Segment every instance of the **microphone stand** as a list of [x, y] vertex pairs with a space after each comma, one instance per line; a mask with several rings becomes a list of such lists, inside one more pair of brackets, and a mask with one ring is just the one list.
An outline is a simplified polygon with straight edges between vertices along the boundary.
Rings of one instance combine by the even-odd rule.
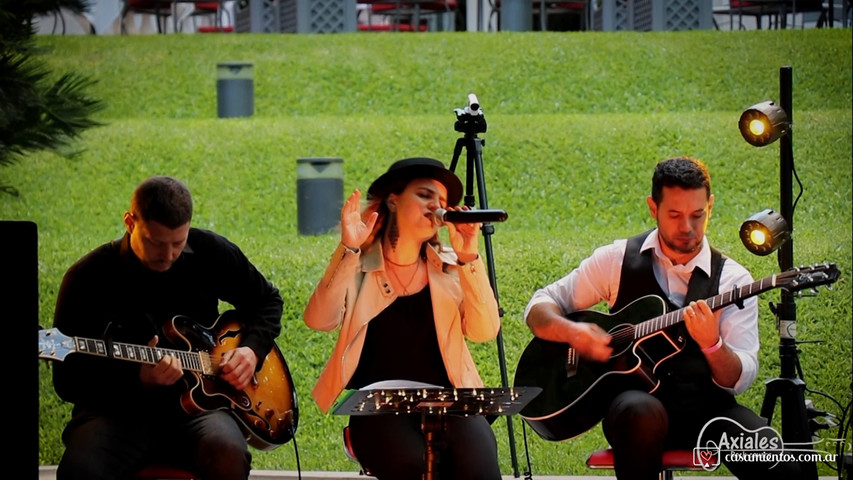
[[[487, 128], [486, 121], [483, 113], [476, 102], [476, 98], [472, 93], [469, 97], [469, 106], [465, 109], [455, 109], [457, 116], [457, 120], [454, 127], [456, 131], [464, 133], [464, 136], [458, 139], [455, 145], [452, 159], [449, 169], [455, 172], [462, 148], [466, 149], [467, 159], [464, 204], [470, 208], [475, 206], [474, 189], [474, 179], [472, 172], [476, 175], [477, 191], [480, 209], [489, 209], [488, 205], [482, 159], [482, 149], [485, 143], [483, 139], [478, 138], [477, 134], [485, 132]], [[498, 306], [499, 317], [503, 317], [503, 310], [500, 304], [494, 265], [494, 260], [491, 237], [494, 232], [494, 226], [490, 223], [483, 223], [481, 229], [483, 233], [489, 278]], [[509, 387], [503, 338], [501, 328], [496, 338], [499, 360], [502, 387]], [[520, 476], [514, 438], [514, 430], [511, 415], [506, 415], [510, 451], [514, 478]]]

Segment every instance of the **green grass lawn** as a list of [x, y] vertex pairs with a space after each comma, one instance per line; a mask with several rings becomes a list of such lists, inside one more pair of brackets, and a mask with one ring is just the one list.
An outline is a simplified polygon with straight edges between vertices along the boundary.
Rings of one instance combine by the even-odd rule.
[[[302, 157], [344, 158], [344, 193], [365, 187], [395, 159], [424, 154], [450, 163], [457, 139], [453, 109], [464, 106], [468, 92], [477, 93], [489, 123], [483, 155], [484, 190], [490, 206], [510, 213], [492, 236], [497, 291], [503, 312], [503, 339], [510, 382], [521, 352], [531, 337], [521, 316], [533, 290], [564, 275], [597, 246], [654, 226], [644, 204], [655, 162], [686, 153], [708, 163], [717, 200], [709, 234], [712, 243], [762, 278], [778, 271], [776, 256], [752, 257], [738, 241], [740, 222], [763, 208], [779, 208], [779, 144], [757, 149], [744, 142], [736, 127], [742, 109], [764, 100], [779, 100], [779, 67], [793, 67], [793, 141], [796, 172], [804, 190], [794, 211], [794, 263], [836, 262], [843, 275], [834, 288], [797, 301], [798, 339], [823, 342], [802, 344], [801, 365], [807, 386], [848, 405], [851, 380], [851, 196], [853, 145], [853, 73], [850, 29], [727, 32], [605, 33], [387, 34], [40, 37], [44, 58], [58, 73], [76, 69], [98, 81], [92, 92], [106, 102], [102, 126], [83, 135], [72, 158], [36, 153], [0, 170], [0, 183], [16, 186], [21, 196], [0, 195], [0, 218], [32, 220], [38, 224], [40, 325], [49, 326], [62, 274], [79, 256], [122, 233], [121, 218], [135, 184], [151, 174], [170, 174], [187, 181], [197, 203], [194, 225], [215, 230], [234, 240], [281, 291], [285, 304], [279, 343], [293, 375], [299, 403], [297, 442], [254, 455], [254, 468], [295, 470], [297, 455], [303, 470], [356, 470], [341, 450], [341, 430], [347, 418], [320, 414], [309, 393], [334, 343], [335, 335], [312, 331], [302, 324], [301, 312], [339, 237], [334, 233], [307, 237], [297, 232], [297, 205], [295, 160]], [[515, 445], [523, 472], [528, 454], [534, 474], [587, 474], [585, 455], [607, 444], [598, 428], [567, 442], [545, 442], [512, 416]], [[236, 119], [216, 119], [216, 63], [247, 60], [254, 64], [255, 116]], [[40, 362], [40, 464], [56, 464], [62, 453], [60, 434], [71, 409], [53, 393], [47, 362]], [[761, 294], [759, 379], [739, 400], [757, 411], [764, 395], [763, 381], [779, 376], [778, 336], [768, 303], [779, 301], [778, 290]], [[486, 384], [496, 386], [502, 382], [495, 342], [470, 345]], [[495, 422], [503, 471], [512, 474], [506, 419]], [[842, 408], [822, 394], [808, 392], [818, 407], [840, 415]], [[456, 173], [468, 177], [464, 153]], [[837, 430], [824, 430], [821, 437], [835, 438]]]

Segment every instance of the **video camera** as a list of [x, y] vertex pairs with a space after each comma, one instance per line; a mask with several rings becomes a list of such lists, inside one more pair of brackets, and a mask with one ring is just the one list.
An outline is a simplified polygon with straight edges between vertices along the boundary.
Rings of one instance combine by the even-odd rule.
[[454, 109], [457, 119], [454, 127], [456, 131], [462, 132], [469, 135], [474, 135], [486, 132], [487, 126], [483, 111], [480, 106], [477, 96], [473, 93], [468, 94], [468, 105], [463, 108], [458, 108]]

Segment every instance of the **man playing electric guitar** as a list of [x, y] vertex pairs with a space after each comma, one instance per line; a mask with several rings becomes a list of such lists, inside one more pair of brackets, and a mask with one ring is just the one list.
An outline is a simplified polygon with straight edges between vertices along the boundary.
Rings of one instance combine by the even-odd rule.
[[[765, 420], [735, 401], [735, 396], [748, 388], [756, 378], [758, 367], [757, 299], [752, 297], [713, 313], [704, 299], [753, 281], [747, 269], [711, 248], [705, 235], [714, 202], [707, 169], [702, 162], [685, 156], [659, 162], [652, 178], [652, 193], [646, 200], [657, 229], [601, 247], [565, 277], [535, 292], [525, 311], [526, 322], [536, 338], [569, 344], [583, 360], [604, 363], [615, 353], [616, 339], [595, 323], [569, 320], [566, 315], [606, 302], [614, 313], [643, 297], [654, 294], [667, 303], [667, 311], [684, 307], [684, 321], [664, 331], [666, 335], [650, 340], [668, 347], [659, 357], [642, 359], [657, 365], [655, 375], [661, 384], [652, 391], [628, 387], [614, 396], [602, 420], [603, 431], [614, 452], [615, 469], [618, 479], [658, 479], [663, 451], [671, 448], [693, 449], [703, 426], [714, 417], [728, 417], [743, 426], [744, 430], [729, 422], [714, 424], [733, 428], [727, 434], [737, 439], [746, 429], [755, 430], [766, 425]], [[797, 478], [796, 464], [729, 462], [722, 460], [738, 478]]]
[[[102, 245], [78, 260], [65, 274], [57, 299], [53, 326], [66, 335], [104, 339], [108, 356], [114, 342], [182, 350], [189, 349], [168, 333], [176, 316], [184, 316], [207, 328], [217, 320], [221, 300], [232, 305], [243, 326], [238, 345], [211, 360], [224, 386], [237, 392], [249, 387], [279, 334], [283, 302], [277, 289], [258, 271], [235, 244], [213, 232], [190, 227], [193, 207], [190, 192], [182, 182], [168, 176], [145, 179], [134, 191], [129, 209], [124, 215], [125, 234], [119, 239]], [[154, 363], [132, 363], [104, 357], [76, 355], [53, 365], [54, 386], [61, 399], [74, 404], [72, 417], [62, 434], [65, 450], [57, 471], [57, 480], [128, 479], [141, 467], [150, 463], [172, 463], [191, 470], [205, 480], [245, 480], [250, 473], [251, 459], [246, 437], [236, 419], [224, 409], [195, 410], [182, 405], [181, 397], [187, 388], [180, 356], [166, 355]], [[205, 338], [206, 330], [187, 328], [180, 339], [189, 344], [214, 343], [219, 339]], [[203, 392], [215, 397], [216, 392]]]

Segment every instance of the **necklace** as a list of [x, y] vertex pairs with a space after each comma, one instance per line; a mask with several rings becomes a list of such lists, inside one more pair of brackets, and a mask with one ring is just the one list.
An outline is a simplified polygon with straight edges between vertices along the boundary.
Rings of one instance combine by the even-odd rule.
[[409, 267], [420, 261], [420, 258], [418, 258], [414, 261], [408, 264], [400, 264], [395, 262], [391, 260], [387, 257], [384, 257], [385, 261], [386, 261], [391, 264], [398, 267]]
[[403, 290], [402, 295], [408, 295], [409, 293], [408, 288], [413, 282], [416, 277], [420, 267], [420, 260], [407, 265], [399, 265], [386, 259], [387, 261], [393, 265], [398, 266], [410, 266], [414, 264], [417, 264], [416, 268], [409, 281], [404, 284], [400, 279], [395, 270], [396, 269], [388, 269], [397, 281]]

